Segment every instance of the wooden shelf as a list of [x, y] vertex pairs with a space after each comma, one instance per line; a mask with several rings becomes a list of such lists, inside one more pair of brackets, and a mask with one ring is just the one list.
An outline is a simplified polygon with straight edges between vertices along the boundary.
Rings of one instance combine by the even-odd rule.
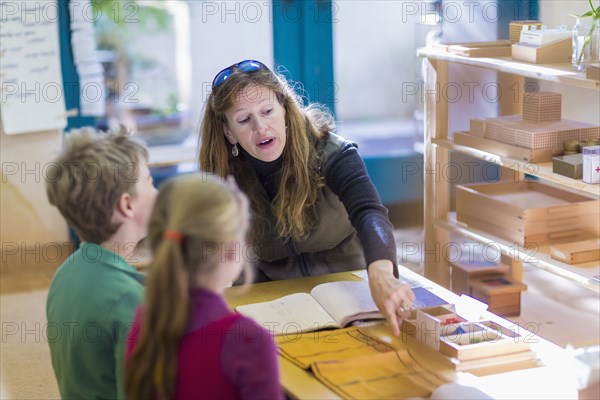
[[471, 228], [466, 225], [456, 221], [455, 212], [450, 212], [447, 220], [436, 220], [435, 226], [463, 236], [471, 240], [500, 249], [504, 255], [505, 254], [516, 257], [527, 264], [565, 278], [595, 292], [600, 293], [600, 285], [593, 283], [591, 278], [600, 275], [600, 263], [594, 262], [579, 264], [576, 266], [564, 263], [551, 258], [549, 245], [540, 246], [539, 249], [529, 249], [496, 237], [490, 234]]
[[585, 78], [585, 73], [574, 71], [571, 65], [567, 63], [561, 64], [531, 64], [513, 60], [509, 57], [488, 58], [468, 57], [460, 56], [436, 49], [424, 48], [417, 51], [418, 56], [425, 57], [432, 60], [438, 60], [484, 68], [506, 73], [519, 75], [524, 77], [562, 83], [567, 85], [596, 90], [600, 90], [600, 81]]
[[520, 173], [525, 173], [556, 184], [598, 197], [600, 194], [600, 185], [585, 183], [581, 180], [572, 179], [552, 172], [552, 162], [538, 163], [526, 162], [504, 157], [491, 153], [465, 146], [456, 144], [452, 141], [448, 139], [432, 139], [432, 143], [446, 149], [460, 152], [500, 166], [512, 169]]
[[[537, 177], [546, 184], [595, 199], [600, 199], [600, 185], [592, 185], [553, 173], [551, 162], [537, 163], [514, 159], [467, 146], [455, 144], [449, 131], [451, 112], [447, 101], [441, 101], [438, 88], [449, 84], [454, 79], [461, 79], [465, 72], [449, 66], [469, 66], [498, 72], [498, 86], [510, 90], [515, 87], [525, 89], [525, 78], [537, 79], [574, 87], [578, 92], [589, 91], [594, 95], [600, 95], [600, 82], [586, 78], [584, 73], [575, 71], [569, 63], [541, 65], [515, 61], [508, 57], [463, 57], [439, 49], [426, 48], [418, 50], [418, 55], [424, 58], [425, 117], [424, 170], [429, 172], [424, 176], [425, 208], [424, 219], [425, 245], [432, 247], [449, 243], [452, 232], [460, 234], [477, 242], [498, 245], [505, 254], [513, 256], [517, 246], [447, 218], [452, 215], [451, 200], [453, 182], [443, 177], [443, 167], [451, 163], [450, 154], [454, 152], [465, 154], [502, 167], [502, 173], [513, 171], [515, 180], [522, 180], [525, 174]], [[590, 279], [600, 273], [599, 264], [573, 266], [551, 259], [548, 245], [541, 248], [535, 263], [527, 263], [573, 282], [600, 294], [600, 287]], [[451, 285], [450, 263], [433, 255], [425, 255], [425, 276], [446, 287]], [[504, 96], [498, 100], [498, 115], [510, 115], [522, 112], [523, 100]], [[597, 103], [581, 105], [592, 110], [597, 108]], [[518, 254], [521, 260], [529, 254], [523, 248], [524, 254]], [[476, 79], [475, 70], [471, 79]]]

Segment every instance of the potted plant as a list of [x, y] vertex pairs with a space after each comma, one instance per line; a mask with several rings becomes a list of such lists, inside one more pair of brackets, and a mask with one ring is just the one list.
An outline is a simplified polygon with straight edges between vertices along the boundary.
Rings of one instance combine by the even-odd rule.
[[592, 0], [588, 0], [591, 9], [582, 15], [571, 15], [577, 18], [576, 23], [573, 29], [573, 49], [572, 64], [576, 69], [581, 71], [585, 69], [585, 64], [590, 61], [598, 58], [599, 54], [598, 31], [600, 24], [600, 6], [594, 7]]

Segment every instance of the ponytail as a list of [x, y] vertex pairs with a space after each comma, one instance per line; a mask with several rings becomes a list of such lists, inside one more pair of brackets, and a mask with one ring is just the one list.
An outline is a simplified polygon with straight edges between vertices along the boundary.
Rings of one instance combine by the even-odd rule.
[[146, 299], [139, 340], [130, 358], [126, 369], [125, 390], [129, 399], [147, 399], [155, 397], [159, 399], [170, 399], [174, 397], [177, 368], [177, 355], [179, 343], [187, 328], [189, 315], [190, 291], [190, 281], [189, 272], [185, 265], [181, 247], [183, 243], [168, 237], [163, 237], [155, 253], [151, 267], [152, 273], [147, 281], [146, 290]]

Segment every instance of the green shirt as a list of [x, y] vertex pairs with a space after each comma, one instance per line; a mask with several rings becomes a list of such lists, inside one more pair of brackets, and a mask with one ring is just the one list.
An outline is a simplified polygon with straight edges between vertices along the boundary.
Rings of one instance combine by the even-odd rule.
[[95, 399], [124, 398], [123, 378], [124, 374], [123, 367], [127, 335], [133, 319], [135, 309], [143, 299], [143, 275], [138, 272], [119, 255], [96, 244], [84, 243], [77, 251], [70, 256], [56, 272], [49, 291], [47, 303], [47, 338], [50, 347], [52, 363], [62, 398]]

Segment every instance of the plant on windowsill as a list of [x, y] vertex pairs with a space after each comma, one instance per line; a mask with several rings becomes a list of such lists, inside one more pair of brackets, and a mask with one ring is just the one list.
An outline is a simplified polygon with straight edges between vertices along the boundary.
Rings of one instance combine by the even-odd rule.
[[[582, 15], [571, 15], [577, 18], [576, 24], [573, 29], [573, 50], [572, 65], [578, 70], [582, 70], [586, 67], [582, 64], [587, 50], [589, 59], [598, 58], [599, 47], [598, 38], [596, 38], [596, 43], [594, 43], [594, 32], [596, 37], [598, 34], [597, 30], [600, 24], [600, 6], [595, 8], [591, 0], [588, 0], [591, 9]], [[594, 44], [596, 48], [594, 50]]]

